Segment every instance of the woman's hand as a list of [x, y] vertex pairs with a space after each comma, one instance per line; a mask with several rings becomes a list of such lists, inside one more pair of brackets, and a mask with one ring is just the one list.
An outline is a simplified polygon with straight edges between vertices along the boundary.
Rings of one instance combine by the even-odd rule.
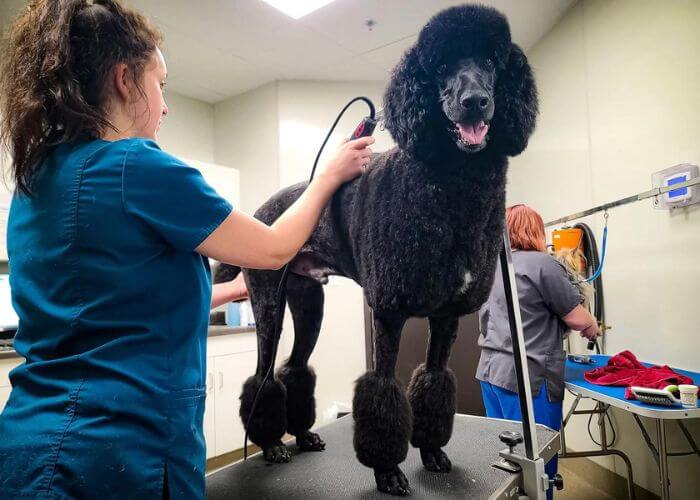
[[590, 340], [594, 340], [603, 334], [597, 322], [584, 329], [580, 332], [581, 336]]
[[346, 141], [338, 150], [333, 158], [323, 166], [319, 173], [295, 202], [270, 226], [263, 223], [241, 212], [235, 210], [196, 248], [197, 252], [219, 261], [243, 267], [261, 269], [278, 269], [291, 260], [311, 235], [319, 220], [326, 205], [340, 185], [360, 175], [364, 171], [363, 167], [369, 160], [372, 151], [367, 147], [375, 141], [371, 136], [350, 141]]
[[346, 139], [336, 152], [333, 158], [324, 165], [322, 167], [318, 174], [319, 178], [324, 178], [329, 180], [332, 184], [336, 188], [342, 184], [351, 180], [363, 173], [365, 167], [370, 159], [372, 152], [369, 146], [374, 143], [375, 139], [370, 136], [352, 140]]
[[211, 308], [213, 309], [223, 304], [230, 302], [238, 301], [248, 298], [248, 293], [242, 272], [234, 279], [230, 281], [212, 285], [212, 291]]
[[579, 331], [582, 336], [592, 341], [602, 334], [602, 333], [595, 317], [586, 309], [582, 306], [578, 305], [568, 314], [562, 318], [569, 328], [573, 330]]

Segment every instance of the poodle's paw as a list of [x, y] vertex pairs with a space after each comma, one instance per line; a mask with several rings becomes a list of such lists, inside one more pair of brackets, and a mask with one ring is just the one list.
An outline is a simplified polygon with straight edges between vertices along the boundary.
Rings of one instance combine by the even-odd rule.
[[446, 454], [442, 449], [429, 449], [421, 448], [420, 451], [421, 458], [425, 468], [430, 471], [435, 472], [446, 473], [451, 471], [452, 465], [450, 460]]
[[410, 487], [407, 479], [403, 472], [397, 466], [388, 471], [380, 471], [376, 469], [374, 470], [377, 488], [380, 492], [387, 493], [393, 496], [406, 496], [410, 494]]
[[305, 431], [301, 434], [296, 436], [296, 441], [298, 446], [300, 450], [305, 451], [321, 451], [325, 450], [325, 443], [318, 434], [307, 431]]
[[270, 446], [263, 448], [263, 453], [264, 457], [268, 462], [275, 463], [285, 463], [290, 462], [291, 456], [285, 445], [280, 440]]

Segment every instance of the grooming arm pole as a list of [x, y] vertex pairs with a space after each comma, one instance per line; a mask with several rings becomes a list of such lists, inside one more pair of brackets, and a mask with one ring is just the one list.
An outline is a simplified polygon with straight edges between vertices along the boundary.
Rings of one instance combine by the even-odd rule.
[[[561, 488], [561, 478], [549, 478], [544, 471], [544, 461], [539, 456], [531, 388], [525, 346], [519, 302], [516, 286], [515, 275], [507, 228], [504, 228], [503, 239], [503, 247], [500, 257], [500, 261], [509, 320], [522, 420], [524, 441], [526, 456], [523, 457], [513, 452], [514, 448], [509, 442], [509, 449], [499, 453], [501, 457], [512, 464], [516, 464], [521, 468], [525, 493], [530, 500], [542, 500], [546, 498], [546, 492], [550, 486], [550, 481]], [[508, 442], [502, 437], [503, 442]]]

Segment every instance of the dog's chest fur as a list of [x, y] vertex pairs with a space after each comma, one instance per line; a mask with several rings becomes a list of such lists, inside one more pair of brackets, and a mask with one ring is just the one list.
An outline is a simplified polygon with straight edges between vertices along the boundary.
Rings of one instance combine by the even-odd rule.
[[465, 314], [478, 308], [486, 299], [490, 288], [501, 235], [504, 201], [506, 159], [482, 155], [471, 162], [449, 168], [443, 165], [441, 169], [408, 161], [402, 152], [394, 150], [375, 159], [367, 175], [343, 188], [336, 196], [324, 215], [318, 228], [302, 253], [318, 258], [334, 273], [351, 277], [363, 287], [369, 305], [377, 311], [415, 316], [434, 314]]
[[[439, 169], [395, 158], [402, 167], [401, 172], [389, 165], [383, 166], [386, 171], [380, 178], [383, 184], [392, 186], [390, 193], [378, 204], [379, 214], [366, 213], [363, 219], [373, 221], [373, 226], [356, 228], [355, 253], [359, 256], [360, 281], [370, 306], [380, 311], [409, 313], [420, 316], [440, 313], [463, 314], [474, 311], [486, 300], [493, 277], [494, 266], [498, 253], [504, 206], [505, 172], [505, 159], [495, 159], [482, 155], [462, 164], [450, 168], [444, 165]], [[413, 170], [407, 173], [406, 164]]]

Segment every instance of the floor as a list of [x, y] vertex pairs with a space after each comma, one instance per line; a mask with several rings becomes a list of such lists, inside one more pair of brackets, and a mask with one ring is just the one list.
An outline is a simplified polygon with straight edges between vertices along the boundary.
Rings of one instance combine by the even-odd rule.
[[[567, 461], [559, 460], [559, 473], [564, 479], [564, 489], [555, 493], [555, 498], [565, 500], [616, 500], [615, 497], [593, 486], [589, 481], [582, 478], [566, 465]], [[573, 466], [575, 462], [569, 462]]]

